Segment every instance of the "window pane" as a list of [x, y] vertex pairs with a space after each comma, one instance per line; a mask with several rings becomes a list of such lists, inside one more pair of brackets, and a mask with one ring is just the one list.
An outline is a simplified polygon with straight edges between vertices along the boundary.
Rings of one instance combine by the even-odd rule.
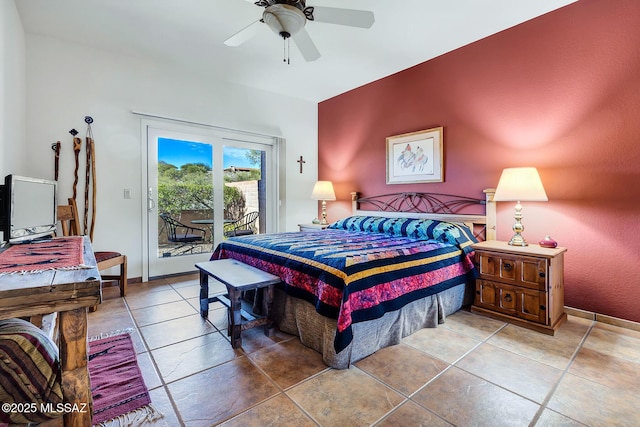
[[163, 138], [158, 139], [158, 257], [171, 257], [212, 251], [213, 200], [212, 167], [212, 145], [204, 143]]

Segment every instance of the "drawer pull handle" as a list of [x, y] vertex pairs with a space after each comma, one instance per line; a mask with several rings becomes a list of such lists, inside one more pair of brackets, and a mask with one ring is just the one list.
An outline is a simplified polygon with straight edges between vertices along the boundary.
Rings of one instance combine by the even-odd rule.
[[504, 299], [506, 302], [510, 302], [512, 301], [512, 297], [511, 294], [506, 294], [504, 298]]
[[482, 293], [478, 290], [476, 290], [476, 294], [479, 295]]
[[543, 312], [544, 311], [546, 310], [546, 306], [545, 305], [541, 305], [540, 308]]
[[506, 271], [511, 271], [513, 267], [513, 265], [509, 263], [504, 263], [503, 265], [503, 269]]
[[541, 278], [545, 278], [546, 275], [544, 271], [540, 271], [539, 273], [539, 277]]

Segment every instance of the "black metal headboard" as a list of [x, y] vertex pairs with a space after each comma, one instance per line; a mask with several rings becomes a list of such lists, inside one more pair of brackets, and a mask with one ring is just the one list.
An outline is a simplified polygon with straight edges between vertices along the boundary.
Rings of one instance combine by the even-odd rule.
[[[470, 197], [435, 193], [411, 192], [394, 193], [368, 197], [359, 197], [359, 193], [352, 191], [352, 210], [354, 215], [417, 217], [421, 218], [434, 219], [467, 224], [472, 230], [481, 227], [485, 240], [495, 240], [496, 220], [496, 209], [493, 200], [495, 189], [487, 189], [483, 191], [486, 195], [485, 199], [478, 199]], [[485, 214], [468, 214], [460, 213], [465, 207], [480, 205], [485, 207]]]
[[457, 196], [438, 193], [408, 192], [395, 193], [369, 197], [358, 197], [356, 201], [361, 209], [363, 205], [370, 205], [379, 211], [390, 212], [408, 212], [446, 214], [452, 214], [457, 213], [465, 207], [476, 205], [485, 205], [487, 200], [474, 198], [463, 196]]

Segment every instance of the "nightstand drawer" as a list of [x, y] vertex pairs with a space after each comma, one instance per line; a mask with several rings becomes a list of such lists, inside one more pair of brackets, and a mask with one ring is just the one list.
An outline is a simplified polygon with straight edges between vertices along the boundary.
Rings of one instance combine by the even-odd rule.
[[520, 256], [511, 256], [506, 254], [478, 251], [476, 255], [477, 262], [481, 278], [543, 291], [546, 290], [548, 271], [548, 262], [546, 258], [539, 258]]
[[541, 291], [508, 285], [500, 283], [478, 279], [476, 282], [476, 295], [474, 305], [519, 318], [544, 324], [547, 324], [547, 311], [546, 306], [547, 294]]

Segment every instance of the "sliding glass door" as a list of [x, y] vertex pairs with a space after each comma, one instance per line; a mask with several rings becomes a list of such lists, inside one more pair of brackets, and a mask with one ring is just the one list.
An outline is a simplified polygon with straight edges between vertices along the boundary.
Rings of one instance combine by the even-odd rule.
[[147, 195], [146, 216], [148, 243], [148, 277], [151, 278], [196, 270], [193, 264], [209, 259], [217, 244], [228, 236], [266, 232], [274, 205], [270, 200], [270, 187], [272, 145], [233, 138], [214, 132], [189, 132], [148, 126], [147, 131], [148, 152], [147, 159]]

